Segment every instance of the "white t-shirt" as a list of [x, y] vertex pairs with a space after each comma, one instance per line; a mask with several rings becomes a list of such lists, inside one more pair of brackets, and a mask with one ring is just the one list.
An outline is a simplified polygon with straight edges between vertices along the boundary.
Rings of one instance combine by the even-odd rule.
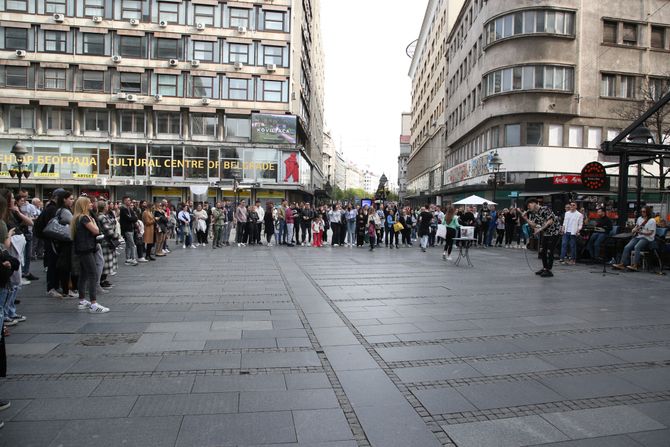
[[581, 229], [583, 225], [583, 215], [579, 212], [575, 210], [566, 212], [564, 216], [563, 227], [563, 231], [572, 235], [578, 234]]
[[[644, 238], [651, 242], [654, 241], [656, 230], [656, 221], [651, 217], [644, 226], [644, 227], [640, 229], [640, 233], [639, 232], [637, 238]], [[636, 222], [637, 226], [641, 227], [644, 222], [644, 217], [639, 217]], [[649, 234], [641, 234], [643, 232], [647, 233]]]

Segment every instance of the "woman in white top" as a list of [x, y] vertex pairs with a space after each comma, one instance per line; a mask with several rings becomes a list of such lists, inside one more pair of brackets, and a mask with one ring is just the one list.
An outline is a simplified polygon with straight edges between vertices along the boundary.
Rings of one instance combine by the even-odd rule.
[[201, 204], [198, 204], [195, 213], [194, 211], [195, 226], [197, 237], [197, 242], [194, 247], [196, 247], [199, 245], [206, 245], [207, 241], [207, 212], [203, 208]]

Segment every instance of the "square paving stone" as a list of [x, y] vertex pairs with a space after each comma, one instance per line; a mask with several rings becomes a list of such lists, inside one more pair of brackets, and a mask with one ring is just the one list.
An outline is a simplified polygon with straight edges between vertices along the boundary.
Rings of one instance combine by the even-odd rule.
[[454, 357], [454, 354], [448, 349], [440, 345], [430, 345], [426, 346], [413, 346], [401, 347], [379, 348], [376, 350], [382, 358], [387, 362], [404, 361], [431, 359], [436, 359]]
[[239, 368], [240, 364], [240, 353], [226, 353], [224, 354], [200, 354], [178, 355], [168, 355], [163, 357], [156, 369], [158, 371], [188, 370], [220, 369], [235, 368]]
[[457, 356], [479, 356], [504, 353], [521, 352], [525, 350], [514, 344], [508, 341], [500, 340], [491, 340], [487, 341], [483, 341], [456, 343], [452, 343], [446, 344], [446, 347]]
[[631, 433], [626, 435], [631, 439], [637, 442], [642, 446], [647, 447], [666, 447], [669, 445], [668, 441], [670, 438], [670, 430], [657, 430], [653, 431], [641, 432], [635, 433]]
[[556, 368], [553, 365], [537, 357], [532, 356], [524, 358], [483, 361], [467, 361], [471, 366], [486, 376], [525, 373], [552, 370]]
[[324, 347], [325, 354], [331, 365], [336, 371], [341, 370], [355, 370], [380, 368], [377, 363], [363, 346], [356, 344], [357, 345], [339, 346], [332, 346]]
[[99, 447], [162, 447], [174, 444], [178, 434], [181, 417], [153, 417], [151, 418], [138, 418], [108, 419], [100, 423], [87, 423], [77, 420], [69, 422], [49, 446], [58, 447], [62, 446], [75, 447], [79, 446], [84, 447], [94, 446]]
[[512, 418], [442, 426], [443, 428], [459, 447], [512, 447], [533, 445], [565, 440], [569, 438], [546, 421], [537, 416], [528, 416], [526, 417]]
[[4, 399], [54, 398], [65, 397], [84, 397], [89, 395], [98, 385], [102, 381], [99, 379], [79, 379], [77, 380], [58, 381], [38, 380], [12, 381], [3, 383], [0, 387], [0, 395]]
[[650, 369], [625, 371], [616, 373], [617, 376], [649, 391], [664, 391], [670, 389], [670, 367], [663, 368], [656, 368]]
[[325, 409], [304, 411], [300, 410], [293, 411], [293, 417], [299, 443], [307, 445], [312, 445], [317, 442], [322, 442], [344, 440], [349, 440], [353, 439], [353, 435], [345, 417], [341, 409]]
[[184, 417], [175, 447], [212, 447], [297, 442], [291, 411], [284, 412], [272, 412], [229, 414], [189, 416]]
[[649, 347], [645, 348], [641, 348], [620, 350], [608, 350], [607, 352], [612, 355], [620, 358], [628, 362], [652, 362], [670, 360], [670, 349], [662, 347]]
[[282, 367], [317, 366], [321, 366], [321, 362], [315, 352], [311, 351], [300, 351], [296, 352], [270, 353], [242, 353], [242, 368], [259, 368]]
[[140, 357], [89, 357], [83, 358], [76, 362], [73, 366], [68, 369], [67, 373], [81, 373], [104, 372], [126, 372], [149, 371], [154, 371], [161, 360], [161, 356], [144, 356]]
[[39, 358], [10, 357], [7, 367], [9, 375], [30, 374], [46, 374], [63, 373], [73, 366], [79, 360], [75, 357], [50, 358], [47, 362], [43, 359]]
[[620, 378], [613, 374], [595, 374], [591, 375], [583, 375], [543, 378], [541, 382], [567, 399], [579, 399], [639, 393], [644, 393], [646, 390], [625, 380]]
[[137, 401], [131, 413], [131, 417], [152, 416], [163, 416], [197, 414], [208, 414], [233, 413], [238, 411], [238, 393], [208, 393], [206, 394], [187, 394], [165, 395], [154, 395], [140, 396]]
[[286, 347], [311, 347], [312, 345], [309, 338], [277, 338], [277, 346], [281, 348]]
[[318, 409], [339, 408], [339, 404], [332, 389], [311, 389], [309, 390], [267, 391], [244, 391], [240, 393], [239, 412], [246, 412], [275, 411], [288, 410], [305, 410]]
[[632, 405], [632, 407], [664, 425], [670, 428], [670, 401], [664, 401], [662, 402], [654, 402], [646, 403], [642, 404]]
[[204, 340], [202, 341], [223, 340], [240, 340], [242, 332], [240, 328], [235, 330], [212, 331], [192, 332], [182, 332], [176, 333], [173, 340], [176, 341], [197, 341]]
[[[214, 321], [211, 328], [213, 331], [230, 330], [269, 330], [273, 329], [273, 323], [270, 321]], [[303, 327], [301, 326], [293, 326], [286, 329], [289, 329]], [[278, 327], [274, 329], [282, 329], [284, 328]]]
[[149, 323], [88, 323], [81, 327], [78, 332], [84, 334], [108, 334], [131, 333], [140, 333], [145, 332], [150, 325]]
[[50, 421], [28, 422], [8, 422], [5, 418], [5, 425], [2, 429], [2, 433], [0, 437], [0, 447], [7, 447], [17, 446], [26, 447], [39, 447], [48, 446], [52, 440], [56, 437], [66, 423], [65, 421]]
[[315, 334], [321, 346], [353, 345], [359, 344], [359, 341], [347, 327], [325, 327], [321, 328], [313, 328]]
[[409, 333], [420, 332], [420, 330], [415, 326], [411, 324], [390, 324], [388, 325], [380, 325], [360, 326], [356, 327], [363, 336], [376, 335], [383, 335], [394, 334]]
[[286, 389], [284, 378], [283, 374], [259, 374], [255, 375], [238, 375], [208, 376], [196, 377], [192, 393], [210, 393], [236, 391], [282, 391]]
[[541, 355], [539, 357], [560, 369], [575, 368], [620, 364], [622, 360], [605, 352], [599, 351], [591, 351], [586, 353], [573, 353], [550, 355]]
[[476, 384], [456, 387], [455, 389], [479, 409], [487, 409], [525, 405], [559, 401], [564, 400], [563, 397], [549, 388], [534, 380], [525, 380], [527, 381], [507, 382], [502, 382], [487, 384]]
[[12, 345], [8, 350], [11, 356], [22, 355], [40, 355], [47, 354], [58, 346], [58, 343], [24, 343]]
[[541, 417], [573, 439], [622, 434], [631, 432], [661, 429], [667, 428], [662, 424], [650, 418], [634, 408], [627, 406], [610, 407], [545, 414]]
[[556, 443], [542, 444], [542, 447], [601, 447], [605, 446], [608, 447], [639, 447], [639, 444], [634, 441], [629, 437], [624, 435], [618, 435], [616, 436], [611, 436], [591, 438], [559, 442]]
[[15, 420], [21, 421], [38, 420], [72, 420], [103, 419], [128, 416], [137, 398], [136, 396], [120, 396], [118, 397], [98, 397], [76, 398], [38, 399], [33, 400], [27, 407], [16, 416]]
[[320, 389], [331, 388], [330, 381], [325, 373], [296, 373], [292, 374], [283, 374], [286, 382], [287, 389]]
[[370, 406], [362, 406], [355, 409], [356, 413], [367, 437], [373, 446], [396, 447], [420, 446], [425, 447], [439, 447], [441, 444], [411, 406], [406, 401], [396, 405], [387, 405], [381, 404]]
[[456, 390], [448, 388], [443, 388], [439, 389], [434, 389], [414, 390], [412, 392], [429, 412], [434, 415], [470, 411], [474, 411], [477, 409], [460, 394]]
[[398, 389], [381, 369], [369, 369], [365, 370], [351, 370], [337, 371], [338, 378], [353, 407], [377, 405], [381, 406], [388, 405], [393, 405], [400, 401], [406, 402]]
[[160, 394], [178, 394], [189, 393], [194, 383], [195, 377], [191, 376], [181, 376], [179, 377], [134, 377], [107, 379], [103, 379], [97, 388], [93, 391], [92, 395], [97, 396], [143, 395]]
[[481, 376], [482, 374], [467, 363], [456, 363], [447, 365], [398, 368], [393, 370], [404, 383], [409, 383], [444, 380]]
[[259, 348], [277, 348], [277, 339], [273, 338], [243, 338], [241, 339], [219, 339], [207, 340], [205, 344], [205, 350], [214, 349], [236, 349]]

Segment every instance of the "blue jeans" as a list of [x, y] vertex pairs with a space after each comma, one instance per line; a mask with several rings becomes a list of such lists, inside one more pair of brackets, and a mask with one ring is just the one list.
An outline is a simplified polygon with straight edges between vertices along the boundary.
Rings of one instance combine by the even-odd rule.
[[356, 222], [355, 220], [353, 221], [347, 221], [347, 243], [352, 244], [352, 245], [356, 243]]
[[125, 251], [126, 261], [135, 260], [137, 259], [137, 250], [136, 245], [134, 239], [134, 231], [128, 231], [123, 233], [123, 235], [125, 242]]
[[8, 287], [3, 287], [5, 288], [0, 288], [0, 321], [4, 321], [4, 316], [5, 314], [4, 309], [7, 298], [8, 299], [10, 292], [10, 288]]
[[622, 255], [621, 262], [624, 265], [630, 265], [630, 252], [634, 249], [634, 264], [639, 266], [641, 257], [641, 251], [647, 248], [651, 243], [651, 242], [646, 239], [642, 237], [638, 237], [631, 239], [625, 247]]
[[604, 241], [607, 237], [607, 233], [593, 233], [587, 244], [587, 248], [592, 258], [600, 257], [600, 250], [603, 239]]
[[569, 243], [570, 249], [571, 259], [576, 261], [576, 245], [577, 235], [566, 232], [562, 235], [562, 241], [560, 259], [566, 259], [568, 245]]
[[486, 233], [485, 244], [487, 246], [491, 246], [493, 241], [494, 236], [496, 233], [496, 227], [495, 225], [489, 227]]
[[16, 318], [16, 311], [15, 300], [18, 293], [19, 287], [15, 286], [9, 286], [7, 294], [4, 303], [3, 309], [4, 313], [4, 318]]
[[278, 238], [276, 238], [276, 243], [279, 244], [286, 243], [286, 231], [287, 229], [285, 220], [279, 220], [278, 223], [279, 223], [278, 228]]

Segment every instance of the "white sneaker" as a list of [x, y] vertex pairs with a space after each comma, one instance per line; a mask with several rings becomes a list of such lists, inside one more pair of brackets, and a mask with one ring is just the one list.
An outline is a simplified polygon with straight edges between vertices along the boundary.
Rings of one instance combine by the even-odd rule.
[[272, 243], [268, 243], [267, 245], [268, 247], [272, 247], [274, 245]]
[[442, 259], [445, 260], [447, 259], [446, 254], [443, 253], [442, 255]]
[[182, 245], [182, 248], [184, 249], [187, 247], [184, 245]]
[[75, 290], [71, 290], [68, 292], [68, 296], [73, 298], [77, 298], [78, 296], [78, 292], [73, 291]]
[[22, 277], [21, 280], [21, 285], [27, 285], [31, 284], [31, 281], [27, 279]]
[[109, 312], [110, 309], [103, 306], [97, 303], [90, 305], [89, 312], [92, 313], [105, 313]]
[[98, 288], [97, 289], [97, 293], [106, 294], [111, 292], [107, 289], [100, 287]]
[[78, 306], [77, 306], [79, 310], [85, 310], [90, 308], [91, 306], [91, 302], [87, 300], [80, 300]]
[[450, 255], [446, 257], [447, 261], [452, 261], [453, 259], [451, 255]]
[[163, 250], [164, 253], [170, 253], [171, 251], [170, 250], [166, 248], [166, 249]]
[[194, 249], [197, 248], [197, 244], [196, 245], [192, 245], [189, 247]]
[[137, 262], [143, 262], [141, 263], [148, 262], [148, 260], [143, 257], [140, 258], [138, 258]]
[[336, 244], [333, 244], [334, 247], [338, 247], [340, 245]]
[[47, 295], [51, 297], [56, 298], [62, 299], [63, 297], [63, 295], [56, 290], [54, 289], [52, 289], [47, 292]]

